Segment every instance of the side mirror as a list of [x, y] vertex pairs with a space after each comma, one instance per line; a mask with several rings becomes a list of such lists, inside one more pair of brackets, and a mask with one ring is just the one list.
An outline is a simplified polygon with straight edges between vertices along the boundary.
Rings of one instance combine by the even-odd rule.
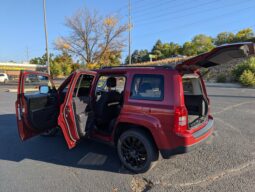
[[40, 86], [39, 89], [39, 93], [42, 94], [47, 94], [49, 91], [49, 87], [44, 85], [42, 86]]

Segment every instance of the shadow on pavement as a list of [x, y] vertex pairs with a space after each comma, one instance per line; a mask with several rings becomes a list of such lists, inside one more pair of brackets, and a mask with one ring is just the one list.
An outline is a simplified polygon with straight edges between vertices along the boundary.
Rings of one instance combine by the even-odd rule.
[[15, 114], [5, 114], [0, 116], [0, 139], [1, 143], [0, 148], [0, 159], [10, 161], [19, 162], [25, 159], [28, 159], [51, 163], [60, 165], [76, 167], [88, 169], [98, 170], [114, 172], [128, 172], [122, 168], [116, 152], [115, 148], [107, 145], [90, 140], [85, 139], [78, 144], [73, 150], [69, 150], [61, 133], [54, 137], [43, 137], [39, 136], [24, 142], [21, 141], [18, 135], [18, 132], [16, 124], [16, 118]]

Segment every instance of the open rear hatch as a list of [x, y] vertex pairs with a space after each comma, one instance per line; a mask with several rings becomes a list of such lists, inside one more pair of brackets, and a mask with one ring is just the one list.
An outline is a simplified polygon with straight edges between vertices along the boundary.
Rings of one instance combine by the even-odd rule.
[[198, 69], [202, 67], [206, 68], [214, 66], [219, 65], [225, 64], [235, 59], [245, 58], [255, 54], [255, 47], [253, 43], [247, 43], [240, 43], [224, 45], [219, 47], [214, 48], [212, 51], [202, 54], [187, 60], [177, 65], [176, 68], [182, 75], [183, 88], [184, 94], [184, 100], [188, 115], [188, 126], [190, 130], [197, 127], [207, 120], [208, 116], [209, 106], [209, 100], [207, 96], [205, 88], [202, 77], [198, 71]]
[[227, 44], [215, 48], [211, 51], [197, 56], [189, 59], [177, 65], [176, 64], [176, 69], [181, 72], [194, 71], [202, 67], [205, 68], [211, 67], [213, 66], [225, 64], [235, 59], [245, 58], [255, 54], [255, 43], [245, 42], [243, 43]]

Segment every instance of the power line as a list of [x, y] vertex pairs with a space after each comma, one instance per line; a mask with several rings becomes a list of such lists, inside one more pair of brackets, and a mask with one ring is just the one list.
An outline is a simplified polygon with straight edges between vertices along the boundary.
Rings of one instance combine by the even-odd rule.
[[167, 31], [167, 33], [170, 29], [174, 29], [175, 30], [181, 28], [187, 28], [187, 26], [195, 25], [195, 24], [207, 21], [208, 22], [210, 20], [224, 16], [233, 16], [230, 14], [235, 13], [241, 12], [241, 11], [255, 8], [253, 5], [252, 7], [248, 7], [236, 10], [226, 13], [216, 16], [215, 16], [208, 18], [203, 19], [198, 21], [187, 24], [182, 25], [172, 28], [166, 28], [162, 30], [152, 33], [144, 34], [137, 36], [134, 37], [142, 37], [140, 36], [144, 37], [150, 35], [161, 33]]
[[[171, 19], [177, 19], [182, 18], [193, 15], [198, 14], [204, 13], [205, 12], [214, 11], [216, 9], [218, 10], [223, 8], [224, 9], [226, 8], [221, 6], [223, 5], [221, 5], [217, 7], [210, 7], [206, 9], [204, 9], [198, 12], [197, 11], [189, 13], [184, 15], [185, 14], [181, 14], [179, 17], [178, 15], [174, 17], [169, 18]], [[230, 7], [235, 6], [240, 4], [244, 4], [244, 2], [237, 2], [239, 3], [234, 4], [232, 3], [228, 5], [225, 5]], [[165, 22], [166, 21], [170, 21], [168, 20], [164, 20], [160, 19], [163, 17], [159, 18], [155, 18], [154, 20], [149, 20], [154, 22], [156, 21], [161, 21]], [[137, 27], [138, 26], [144, 25], [151, 24], [151, 22], [145, 22], [143, 23], [139, 23], [137, 24], [136, 22]], [[249, 0], [245, 1], [245, 2], [249, 2], [251, 0]], [[158, 25], [159, 22], [157, 22]], [[168, 16], [170, 15], [165, 15]], [[180, 11], [179, 13], [181, 13]]]
[[[206, 2], [204, 2], [191, 7], [188, 7], [184, 9], [172, 11], [168, 14], [167, 15], [164, 11], [163, 14], [161, 11], [160, 14], [156, 15], [154, 15], [152, 16], [156, 19], [166, 16], [172, 15], [178, 13], [180, 13], [191, 10], [201, 7], [212, 4], [219, 2], [218, 0], [214, 0], [212, 1], [204, 3]], [[139, 22], [140, 22], [140, 23], [145, 21], [146, 22], [152, 20], [148, 18], [149, 19], [135, 20]]]
[[155, 4], [154, 6], [146, 8], [138, 12], [133, 12], [134, 15], [140, 18], [140, 17], [147, 16], [152, 13], [158, 12], [162, 13], [162, 10], [165, 10], [161, 8], [166, 8], [165, 11], [169, 12], [169, 10], [174, 9], [176, 9], [176, 7], [182, 7], [183, 9], [183, 6], [187, 5], [187, 2], [184, 2], [188, 0], [185, 0], [183, 1], [177, 1], [179, 2], [174, 4], [172, 3], [176, 1], [172, 1], [160, 2], [160, 4]]
[[[129, 3], [126, 4], [117, 9], [118, 10], [114, 12], [121, 12], [122, 10], [126, 10], [126, 9], [129, 5]], [[144, 1], [147, 1], [145, 0], [140, 0], [135, 2], [137, 3], [134, 5], [136, 5]]]
[[133, 10], [135, 14], [135, 12], [139, 13], [142, 12], [139, 10], [143, 10], [142, 11], [145, 10], [150, 9], [151, 11], [152, 7], [154, 10], [156, 6], [157, 7], [165, 4], [171, 2], [171, 3], [176, 1], [178, 0], [165, 0], [161, 1], [156, 1], [152, 3], [148, 4], [138, 7], [135, 7]]

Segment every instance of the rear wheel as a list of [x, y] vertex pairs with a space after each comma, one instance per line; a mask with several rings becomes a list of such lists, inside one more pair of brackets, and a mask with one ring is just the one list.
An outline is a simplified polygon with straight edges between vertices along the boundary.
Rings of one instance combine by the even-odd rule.
[[119, 138], [117, 146], [118, 152], [119, 157], [124, 166], [129, 170], [136, 173], [142, 173], [147, 171], [151, 168], [154, 163], [152, 163], [158, 160], [158, 151], [151, 137], [145, 132], [144, 131], [131, 129], [132, 130], [125, 131]]

